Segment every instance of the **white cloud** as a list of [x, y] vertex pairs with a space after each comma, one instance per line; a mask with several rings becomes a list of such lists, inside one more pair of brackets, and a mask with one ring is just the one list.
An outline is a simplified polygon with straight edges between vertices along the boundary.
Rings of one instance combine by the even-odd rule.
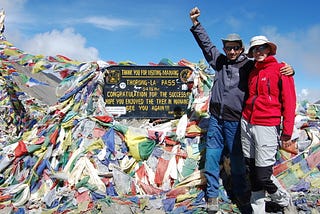
[[316, 78], [320, 79], [319, 65], [320, 53], [316, 44], [320, 44], [320, 25], [315, 25], [307, 29], [301, 29], [301, 31], [291, 32], [284, 34], [279, 33], [276, 28], [272, 27], [267, 27], [262, 30], [264, 34], [268, 36], [270, 40], [275, 41], [278, 46], [277, 56], [282, 59], [284, 59], [289, 62], [295, 65], [299, 68], [303, 68], [302, 72], [306, 75], [312, 75]]
[[302, 89], [301, 92], [301, 96], [308, 96], [309, 93], [308, 89]]
[[307, 100], [312, 103], [316, 102], [320, 100], [320, 94], [319, 89], [317, 89], [311, 88], [313, 89], [308, 88], [304, 88], [299, 91], [297, 91], [297, 99], [298, 101], [302, 101]]
[[293, 66], [296, 72], [295, 76], [295, 80], [297, 91], [296, 91], [298, 100], [307, 100], [311, 102], [317, 102], [320, 98], [320, 91], [319, 87], [320, 81], [320, 68], [319, 63], [320, 57], [320, 53], [316, 44], [320, 44], [320, 25], [314, 25], [309, 28], [298, 31], [282, 34], [274, 27], [264, 27], [261, 32], [268, 37], [272, 41], [276, 43], [278, 47], [277, 53], [277, 57], [279, 61], [284, 61]]
[[114, 31], [125, 27], [138, 27], [140, 32], [139, 35], [146, 38], [154, 38], [158, 36], [161, 32], [161, 22], [158, 20], [151, 20], [153, 21], [148, 20], [148, 21], [144, 23], [138, 22], [136, 23], [132, 21], [123, 19], [115, 18], [109, 18], [101, 16], [93, 16], [78, 20], [72, 21], [70, 22], [77, 23], [79, 22], [94, 25], [95, 27], [110, 31]]
[[115, 19], [103, 17], [93, 16], [94, 17], [89, 17], [82, 19], [82, 22], [92, 24], [99, 28], [100, 28], [112, 31], [116, 29], [116, 28], [129, 26], [133, 26], [134, 24], [126, 20], [122, 19]]
[[4, 8], [5, 10], [14, 11], [20, 11], [23, 7], [24, 3], [28, 0], [1, 0], [1, 3], [0, 8]]
[[240, 29], [242, 25], [242, 24], [241, 20], [240, 22], [238, 18], [234, 17], [229, 17], [226, 19], [226, 23], [231, 26], [232, 29]]
[[21, 49], [25, 51], [35, 55], [40, 54], [49, 56], [62, 55], [66, 56], [72, 59], [82, 61], [94, 61], [98, 59], [98, 50], [93, 47], [86, 47], [86, 39], [81, 35], [74, 32], [74, 29], [70, 28], [67, 28], [62, 31], [54, 30], [50, 32], [43, 33], [35, 35], [35, 36], [27, 41], [22, 45]]
[[24, 23], [32, 23], [33, 21], [30, 15], [28, 15], [24, 9], [24, 6], [27, 1], [28, 0], [1, 0], [0, 7], [0, 8], [4, 9], [6, 14], [5, 23], [6, 26], [11, 26], [5, 29], [9, 29], [14, 28], [18, 25], [20, 25]]
[[[48, 56], [63, 55], [75, 60], [84, 61], [93, 61], [98, 60], [99, 54], [98, 50], [93, 47], [86, 47], [86, 38], [83, 36], [75, 32], [74, 28], [67, 28], [61, 31], [57, 30], [53, 30], [34, 35], [29, 39], [22, 29], [27, 26], [23, 24], [32, 24], [34, 23], [32, 14], [28, 14], [28, 11], [24, 9], [25, 4], [28, 0], [1, 0], [0, 10], [2, 7], [6, 12], [5, 27], [5, 35], [9, 41], [13, 43], [15, 46], [24, 51], [35, 55], [40, 54]], [[90, 19], [86, 21], [94, 22], [94, 19]], [[117, 25], [116, 20], [112, 24]], [[123, 23], [119, 21], [118, 24]]]

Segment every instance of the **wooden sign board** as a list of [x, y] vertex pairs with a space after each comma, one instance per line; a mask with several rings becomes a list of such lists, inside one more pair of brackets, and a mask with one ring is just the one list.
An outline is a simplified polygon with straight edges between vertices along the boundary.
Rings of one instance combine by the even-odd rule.
[[104, 89], [104, 97], [107, 110], [112, 114], [124, 118], [177, 118], [185, 113], [188, 107], [190, 91], [188, 90], [187, 79], [192, 71], [189, 67], [179, 66], [109, 66], [106, 72], [106, 83]]

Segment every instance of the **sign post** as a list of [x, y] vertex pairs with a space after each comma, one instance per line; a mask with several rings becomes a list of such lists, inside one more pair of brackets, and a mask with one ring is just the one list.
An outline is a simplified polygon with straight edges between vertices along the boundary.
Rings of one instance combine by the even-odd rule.
[[111, 66], [107, 68], [106, 77], [106, 83], [104, 89], [104, 97], [107, 109], [111, 114], [116, 115], [122, 118], [177, 118], [186, 112], [188, 106], [190, 93], [187, 84], [187, 80], [192, 71], [189, 67], [181, 66]]

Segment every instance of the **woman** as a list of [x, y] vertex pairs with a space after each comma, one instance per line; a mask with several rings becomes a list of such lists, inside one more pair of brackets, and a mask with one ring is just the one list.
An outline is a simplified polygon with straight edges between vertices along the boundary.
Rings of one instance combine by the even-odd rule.
[[[283, 207], [289, 206], [290, 198], [288, 193], [282, 190], [272, 175], [273, 173], [273, 166], [276, 160], [275, 156], [277, 152], [279, 144], [284, 145], [290, 142], [294, 124], [296, 102], [296, 98], [294, 80], [292, 76], [285, 76], [280, 73], [280, 68], [285, 65], [282, 63], [278, 63], [275, 57], [277, 46], [271, 42], [264, 36], [256, 36], [251, 39], [248, 53], [248, 57], [254, 58], [254, 67], [249, 76], [248, 82], [249, 92], [242, 115], [241, 124], [241, 135], [243, 152], [250, 170], [250, 179], [252, 191], [252, 207], [258, 204], [262, 205], [258, 209], [264, 212], [264, 207], [265, 191], [269, 194], [272, 201], [277, 203]], [[280, 132], [280, 125], [282, 125], [282, 129]]]

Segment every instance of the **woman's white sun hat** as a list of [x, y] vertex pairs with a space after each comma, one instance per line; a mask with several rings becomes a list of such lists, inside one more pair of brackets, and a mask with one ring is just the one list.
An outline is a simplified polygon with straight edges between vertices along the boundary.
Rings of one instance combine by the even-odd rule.
[[250, 43], [250, 47], [247, 55], [250, 59], [251, 58], [253, 57], [252, 52], [254, 46], [262, 45], [264, 44], [268, 44], [270, 47], [270, 55], [274, 55], [276, 54], [277, 46], [273, 43], [268, 40], [267, 37], [261, 35], [259, 36], [255, 36], [251, 38]]

